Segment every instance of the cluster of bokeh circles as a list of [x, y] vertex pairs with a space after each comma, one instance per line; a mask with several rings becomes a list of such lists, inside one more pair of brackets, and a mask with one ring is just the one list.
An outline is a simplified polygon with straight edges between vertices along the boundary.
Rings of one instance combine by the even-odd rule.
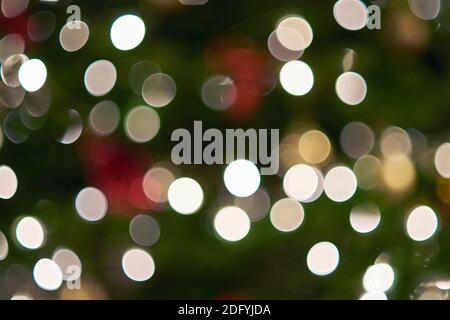
[[[280, 146], [280, 186], [283, 196], [274, 200], [264, 186], [258, 167], [250, 161], [241, 159], [231, 162], [224, 168], [222, 185], [226, 191], [221, 193], [210, 222], [216, 237], [231, 245], [244, 239], [251, 232], [252, 224], [267, 217], [275, 230], [284, 233], [299, 231], [308, 214], [307, 205], [325, 197], [337, 204], [349, 201], [359, 189], [397, 196], [407, 195], [416, 185], [418, 169], [434, 175], [438, 181], [436, 193], [444, 203], [450, 203], [450, 143], [430, 144], [426, 136], [418, 130], [389, 126], [377, 135], [367, 123], [349, 122], [340, 132], [339, 147], [318, 127], [304, 122], [283, 137]], [[99, 59], [84, 67], [84, 90], [100, 100], [92, 108], [86, 121], [90, 132], [102, 137], [111, 135], [122, 124], [126, 136], [131, 142], [139, 144], [151, 142], [162, 129], [159, 109], [169, 106], [177, 96], [176, 80], [155, 64], [143, 60], [133, 66], [127, 75], [131, 89], [142, 97], [142, 104], [134, 106], [122, 119], [120, 109], [115, 102], [104, 98], [112, 91], [121, 75], [112, 61]], [[8, 111], [3, 120], [0, 132], [0, 150], [7, 139], [16, 145], [26, 141], [31, 131], [39, 129], [52, 101], [51, 89], [47, 84], [48, 72], [45, 61], [25, 53], [26, 41], [20, 34], [10, 33], [0, 40], [1, 81], [0, 86], [0, 104]], [[268, 37], [267, 49], [274, 59], [282, 62], [278, 76], [281, 87], [288, 95], [305, 96], [314, 88], [315, 72], [303, 57], [314, 41], [314, 29], [303, 15], [289, 15], [281, 17]], [[142, 180], [142, 189], [149, 200], [182, 215], [193, 215], [205, 209], [205, 190], [194, 177], [185, 176], [170, 163], [158, 163], [149, 168]], [[129, 236], [136, 245], [123, 251], [121, 263], [123, 272], [129, 280], [139, 282], [148, 281], [157, 272], [155, 260], [148, 249], [160, 240], [161, 229], [157, 220], [149, 214], [140, 214], [130, 219]], [[81, 278], [83, 267], [80, 257], [70, 248], [57, 247], [52, 256], [36, 261], [33, 268], [33, 279], [37, 286], [46, 291], [59, 290], [65, 281], [75, 281]], [[363, 75], [354, 70], [355, 51], [348, 49], [342, 60], [342, 74], [336, 74], [335, 93], [345, 107], [353, 108], [363, 103], [368, 93], [368, 85]], [[411, 241], [421, 242], [430, 240], [439, 232], [440, 216], [428, 201], [404, 209], [404, 231]], [[388, 257], [381, 252], [379, 257], [368, 266], [361, 283], [361, 299], [387, 299], [387, 292], [395, 285], [396, 275]], [[145, 41], [148, 30], [143, 18], [133, 14], [123, 14], [109, 26], [110, 42], [119, 51], [131, 51]], [[237, 99], [237, 88], [229, 75], [214, 74], [205, 80], [199, 92], [204, 105], [219, 112], [229, 109]], [[24, 250], [38, 250], [45, 245], [48, 234], [47, 226], [34, 216], [18, 216], [11, 228], [11, 240]], [[103, 191], [93, 186], [86, 186], [73, 197], [75, 211], [86, 223], [98, 223], [109, 213], [109, 202]], [[330, 276], [340, 265], [340, 251], [336, 244], [324, 239], [310, 248], [304, 260], [309, 272], [320, 277]], [[361, 0], [338, 0], [332, 8], [336, 23], [348, 32], [356, 32], [367, 26], [368, 7]], [[383, 213], [377, 203], [358, 203], [348, 214], [348, 223], [357, 234], [375, 233], [383, 219]], [[71, 21], [60, 28], [59, 37], [61, 50], [76, 53], [89, 42], [90, 30], [86, 21]], [[46, 41], [56, 28], [56, 19], [51, 11], [40, 11], [30, 17], [27, 24], [28, 36], [34, 42]], [[68, 109], [66, 126], [58, 132], [56, 139], [63, 144], [75, 144], [84, 132], [83, 119], [76, 109]], [[7, 201], [20, 191], [20, 176], [15, 175], [14, 164], [0, 164], [0, 201]], [[441, 1], [409, 0], [410, 9], [419, 19], [432, 20], [438, 16]], [[2, 0], [1, 5], [2, 14], [11, 20], [19, 16], [28, 8], [29, 0]], [[420, 297], [445, 298], [444, 292], [450, 288], [450, 280], [443, 277], [424, 290]], [[7, 258], [10, 244], [4, 233], [0, 231], [0, 261]], [[348, 163], [336, 162], [334, 155], [339, 149], [349, 159]], [[205, 5], [208, 0], [179, 0], [184, 5]], [[29, 294], [17, 292], [13, 299], [31, 299]]]

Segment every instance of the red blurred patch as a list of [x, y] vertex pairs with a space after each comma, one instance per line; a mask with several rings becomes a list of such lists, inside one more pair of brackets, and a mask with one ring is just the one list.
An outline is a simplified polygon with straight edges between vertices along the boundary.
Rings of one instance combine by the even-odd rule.
[[132, 216], [144, 210], [149, 210], [155, 207], [155, 204], [148, 199], [143, 191], [142, 181], [145, 174], [150, 165], [150, 157], [137, 147], [126, 144], [119, 140], [111, 138], [101, 138], [91, 135], [86, 135], [79, 145], [79, 152], [88, 181], [91, 185], [96, 187], [104, 192], [108, 200], [111, 212], [128, 216]]
[[214, 72], [229, 76], [234, 81], [237, 91], [237, 97], [235, 102], [229, 109], [225, 111], [225, 115], [233, 121], [237, 123], [245, 122], [251, 119], [257, 111], [262, 101], [262, 97], [265, 93], [267, 89], [267, 85], [266, 80], [270, 71], [267, 67], [267, 56], [264, 51], [260, 49], [249, 39], [239, 37], [234, 39], [226, 40], [218, 40], [214, 41], [208, 45], [205, 52], [206, 62], [209, 68]]
[[27, 24], [29, 19], [29, 15], [23, 14], [18, 17], [11, 19], [7, 18], [2, 15], [0, 15], [0, 29], [3, 31], [4, 35], [12, 33], [16, 33], [22, 35], [26, 40], [28, 37]]

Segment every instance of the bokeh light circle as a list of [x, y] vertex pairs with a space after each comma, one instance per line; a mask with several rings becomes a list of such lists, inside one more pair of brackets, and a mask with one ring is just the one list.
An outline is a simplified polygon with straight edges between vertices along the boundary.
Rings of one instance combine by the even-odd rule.
[[281, 84], [285, 91], [294, 96], [299, 96], [307, 94], [312, 88], [314, 84], [314, 77], [313, 73], [311, 69], [305, 62], [297, 60], [288, 62], [283, 66], [280, 72], [280, 80]]
[[346, 167], [342, 166], [337, 166], [329, 171], [325, 176], [324, 187], [325, 192], [328, 197], [332, 200], [336, 202], [343, 202], [349, 200], [353, 196], [356, 191], [357, 187], [357, 180], [355, 175], [352, 170]]
[[354, 106], [360, 104], [365, 98], [367, 94], [367, 86], [366, 82], [363, 77], [359, 74], [354, 72], [346, 72], [339, 76], [336, 82], [336, 92], [339, 98], [345, 103], [349, 105]]
[[214, 219], [214, 227], [217, 233], [225, 240], [233, 242], [241, 240], [247, 235], [250, 230], [251, 223], [249, 218], [245, 211], [237, 207], [230, 206], [222, 209], [217, 213]]
[[84, 80], [85, 86], [89, 93], [94, 96], [103, 96], [109, 93], [114, 87], [116, 83], [117, 77], [117, 72], [115, 67], [110, 61], [104, 60], [98, 60], [89, 65], [85, 73]]
[[81, 261], [76, 253], [69, 249], [65, 248], [58, 248], [53, 254], [52, 259], [59, 267], [61, 271], [63, 276], [63, 280], [68, 281], [68, 280], [73, 281], [80, 279], [82, 270], [82, 265]]
[[53, 261], [49, 259], [44, 258], [39, 260], [35, 265], [33, 271], [33, 276], [34, 280], [38, 286], [44, 290], [50, 291], [54, 291], [58, 289], [61, 285], [63, 281], [63, 275], [59, 266]]
[[130, 279], [137, 282], [141, 282], [149, 280], [154, 274], [155, 270], [155, 264], [153, 259], [151, 255], [145, 251], [141, 249], [130, 249], [123, 255], [122, 260], [122, 268], [126, 276]]
[[135, 15], [124, 15], [115, 20], [111, 28], [110, 33], [111, 40], [113, 44], [116, 48], [120, 50], [125, 51], [131, 50], [137, 47], [143, 40], [145, 36], [146, 30], [145, 24], [141, 18]]
[[406, 231], [410, 238], [416, 241], [424, 241], [429, 239], [436, 233], [438, 226], [438, 219], [436, 214], [432, 208], [425, 206], [419, 206], [410, 212], [407, 218], [406, 225]]
[[79, 192], [76, 198], [75, 203], [76, 210], [80, 217], [87, 221], [91, 222], [95, 222], [100, 220], [106, 215], [108, 208], [108, 203], [106, 198], [104, 194], [98, 189], [91, 187], [87, 187]]
[[41, 60], [37, 59], [32, 59], [24, 62], [19, 68], [18, 77], [21, 85], [26, 91], [30, 92], [34, 92], [39, 90], [45, 83], [47, 79], [47, 69], [45, 65]]
[[15, 173], [10, 167], [3, 165], [1, 166], [0, 167], [0, 199], [6, 199], [4, 200], [10, 199], [15, 195], [18, 187], [18, 182], [17, 177]]
[[125, 124], [125, 131], [129, 139], [137, 143], [145, 143], [151, 141], [158, 133], [160, 129], [160, 118], [158, 114], [155, 110], [150, 107], [144, 106], [139, 106], [134, 108], [126, 115]]
[[360, 30], [366, 26], [368, 18], [368, 9], [364, 2], [360, 0], [338, 0], [335, 4], [333, 9], [333, 13], [336, 20], [339, 25], [345, 29], [352, 31]]
[[322, 183], [322, 178], [319, 174], [317, 170], [309, 165], [300, 164], [292, 167], [287, 171], [284, 177], [283, 182], [283, 188], [287, 196], [301, 202], [310, 202], [310, 201], [318, 191], [318, 190], [323, 188]]
[[237, 89], [232, 79], [226, 76], [217, 75], [211, 77], [205, 81], [202, 87], [201, 94], [202, 100], [206, 106], [214, 110], [222, 111], [227, 109], [231, 107], [234, 103], [237, 97]]
[[292, 199], [286, 198], [287, 199], [282, 199], [276, 202], [273, 206], [270, 213], [270, 219], [273, 226], [278, 230], [284, 232], [292, 232], [300, 227], [304, 219], [304, 209], [300, 203]]
[[350, 215], [350, 224], [354, 230], [360, 233], [367, 233], [371, 232], [377, 228], [381, 220], [381, 215], [379, 209], [375, 205], [369, 204], [365, 204], [363, 205], [359, 205], [352, 208]]
[[19, 71], [21, 67], [28, 59], [27, 55], [19, 54], [15, 54], [7, 58], [5, 62], [1, 66], [1, 76], [3, 81], [7, 86], [15, 88], [20, 86]]
[[148, 77], [144, 82], [142, 86], [142, 96], [146, 103], [153, 107], [158, 108], [163, 107], [167, 105], [172, 102], [175, 97], [177, 89], [176, 84], [174, 80], [171, 76], [163, 73], [157, 73]]
[[450, 179], [450, 143], [444, 143], [437, 149], [434, 160], [435, 165], [436, 169], [441, 176], [445, 178]]
[[118, 107], [114, 102], [110, 101], [103, 101], [96, 104], [93, 108], [89, 114], [89, 126], [93, 132], [100, 136], [106, 136], [112, 134], [117, 128], [120, 122], [120, 111]]
[[366, 291], [368, 292], [383, 293], [389, 290], [393, 286], [395, 278], [395, 274], [393, 268], [389, 264], [385, 263], [379, 263], [369, 267], [364, 275], [363, 280], [363, 285]]
[[309, 270], [314, 274], [320, 276], [325, 276], [331, 274], [337, 267], [339, 263], [339, 252], [337, 248], [333, 243], [329, 242], [321, 242], [314, 245], [309, 251], [307, 255], [307, 265]]
[[192, 214], [198, 211], [203, 203], [204, 196], [202, 188], [198, 182], [191, 178], [184, 177], [176, 180], [170, 185], [168, 192], [168, 199], [169, 203], [173, 210], [181, 214], [187, 215]]
[[276, 34], [279, 42], [287, 49], [293, 51], [300, 51], [304, 50], [309, 47], [313, 39], [313, 31], [309, 23], [304, 18], [295, 16], [291, 16], [281, 20], [278, 25], [276, 29]]
[[45, 238], [45, 231], [43, 226], [39, 220], [33, 217], [25, 217], [20, 220], [16, 227], [15, 234], [16, 238], [20, 245], [27, 249], [34, 250], [39, 248], [43, 245]]
[[152, 217], [147, 215], [138, 215], [134, 217], [130, 223], [129, 228], [130, 237], [134, 240], [133, 241], [142, 246], [150, 246], [154, 244], [159, 240], [160, 236], [160, 227], [157, 221]]
[[255, 193], [258, 189], [260, 185], [261, 179], [259, 171], [255, 164], [250, 161], [241, 159], [233, 162], [229, 164], [225, 170], [224, 175], [224, 182], [227, 189], [230, 193], [238, 197], [246, 197], [250, 196]]
[[70, 52], [74, 52], [79, 50], [85, 46], [89, 38], [90, 33], [88, 25], [82, 21], [78, 21], [74, 22], [69, 22], [65, 25], [63, 27], [60, 32], [59, 39], [62, 48], [66, 51]]

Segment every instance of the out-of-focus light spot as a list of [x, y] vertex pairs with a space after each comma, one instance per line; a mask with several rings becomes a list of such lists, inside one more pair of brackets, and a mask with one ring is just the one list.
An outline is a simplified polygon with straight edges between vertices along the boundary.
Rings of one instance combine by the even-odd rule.
[[4, 166], [0, 166], [0, 199], [6, 199], [4, 200], [10, 199], [14, 196], [17, 190], [18, 186], [18, 182], [17, 177], [15, 173], [10, 167], [6, 166], [2, 165]]
[[106, 198], [104, 194], [99, 190], [95, 188], [89, 187], [80, 191], [77, 196], [75, 202], [75, 206], [76, 210], [80, 217], [87, 221], [91, 222], [95, 222], [100, 220], [106, 215], [108, 208], [108, 203]]
[[290, 61], [299, 59], [302, 55], [304, 51], [303, 50], [297, 51], [293, 51], [286, 48], [281, 44], [278, 38], [277, 34], [277, 30], [276, 30], [272, 32], [268, 38], [267, 45], [269, 50], [272, 55], [272, 56], [281, 61], [287, 62]]
[[52, 259], [59, 267], [61, 271], [63, 276], [63, 280], [68, 281], [74, 281], [80, 278], [82, 269], [82, 264], [79, 258], [76, 253], [69, 249], [62, 248], [56, 250], [53, 254]]
[[372, 293], [383, 293], [389, 290], [393, 286], [395, 279], [395, 274], [393, 268], [389, 264], [385, 263], [379, 263], [369, 267], [366, 271], [363, 278], [363, 285], [366, 291]]
[[313, 39], [313, 32], [311, 27], [307, 21], [303, 18], [294, 16], [290, 16], [292, 17], [283, 18], [279, 23], [276, 29], [276, 34], [279, 41], [286, 49], [293, 51], [301, 51], [306, 49], [311, 43]]
[[364, 205], [360, 205], [355, 207], [351, 210], [350, 217], [350, 224], [354, 230], [360, 233], [368, 233], [376, 229], [380, 223], [381, 217], [379, 209], [375, 205], [369, 204]]
[[133, 15], [124, 15], [115, 20], [111, 28], [110, 34], [112, 42], [115, 47], [120, 50], [126, 51], [131, 50], [137, 47], [143, 40], [145, 36], [146, 31], [146, 27], [144, 22], [140, 17]]
[[131, 67], [129, 73], [128, 77], [129, 83], [133, 91], [138, 95], [142, 95], [142, 89], [144, 82], [148, 79], [150, 75], [161, 73], [161, 69], [159, 65], [153, 62], [149, 61], [139, 61]]
[[405, 157], [395, 160], [390, 160], [388, 159], [383, 162], [382, 169], [382, 175], [385, 185], [392, 191], [398, 193], [402, 193], [408, 191], [414, 185], [416, 176], [415, 169], [413, 164], [409, 158]]
[[224, 182], [227, 189], [230, 193], [238, 197], [246, 197], [250, 196], [256, 192], [259, 188], [261, 179], [260, 174], [255, 164], [250, 161], [241, 159], [234, 161], [227, 166], [224, 173]]
[[340, 142], [343, 150], [350, 158], [357, 159], [371, 152], [374, 146], [375, 142], [375, 138], [372, 130], [365, 124], [361, 122], [351, 122], [345, 126], [341, 133], [340, 138]]
[[129, 139], [137, 143], [143, 143], [147, 142], [151, 140], [156, 136], [160, 129], [160, 118], [157, 112], [151, 108], [146, 106], [139, 106], [134, 108], [126, 115], [125, 124], [125, 131]]
[[13, 110], [6, 115], [3, 122], [3, 127], [5, 136], [12, 142], [16, 144], [20, 144], [27, 140], [30, 134], [29, 130], [25, 126], [21, 118], [18, 110]]
[[139, 215], [134, 217], [130, 223], [129, 228], [130, 237], [138, 244], [144, 246], [150, 246], [154, 244], [159, 240], [160, 236], [160, 227], [158, 223], [154, 218], [147, 215]]
[[175, 177], [170, 170], [160, 167], [156, 167], [150, 169], [145, 175], [143, 181], [143, 188], [146, 195], [149, 199], [157, 203], [162, 203], [167, 202], [167, 193], [170, 186], [175, 179]]
[[436, 233], [438, 226], [438, 219], [435, 212], [429, 207], [425, 206], [420, 206], [416, 208], [408, 215], [406, 223], [406, 230], [410, 238], [416, 241], [424, 241], [429, 239]]
[[141, 249], [130, 249], [123, 255], [122, 262], [122, 268], [127, 277], [134, 281], [141, 282], [149, 280], [154, 274], [155, 270], [155, 264], [153, 259], [151, 255], [145, 251]]
[[343, 166], [339, 166], [332, 169], [326, 174], [324, 182], [324, 189], [327, 196], [332, 200], [336, 202], [343, 202], [349, 200], [353, 196], [356, 191], [357, 187], [357, 180], [355, 175], [352, 170]]
[[40, 259], [35, 265], [33, 271], [33, 276], [34, 280], [38, 286], [44, 290], [50, 291], [54, 291], [58, 289], [61, 285], [63, 281], [63, 275], [61, 270], [59, 266], [53, 261], [45, 258], [46, 259]]
[[437, 18], [441, 9], [441, 0], [408, 0], [408, 3], [411, 11], [419, 18], [425, 20], [432, 20], [436, 18]]
[[420, 296], [416, 299], [419, 300], [447, 300], [446, 298], [446, 294], [444, 294], [439, 290], [435, 288], [429, 288], [420, 294]]
[[307, 265], [309, 270], [314, 274], [320, 276], [325, 276], [331, 274], [337, 267], [339, 263], [339, 252], [337, 248], [333, 243], [327, 242], [321, 242], [314, 245], [309, 251], [307, 255]]
[[301, 204], [294, 200], [289, 198], [288, 198], [277, 201], [273, 206], [271, 210], [270, 215], [271, 222], [274, 227], [280, 231], [285, 232], [290, 232], [298, 229], [301, 225], [304, 219], [304, 210]]
[[33, 92], [37, 91], [45, 84], [47, 77], [47, 69], [45, 65], [41, 60], [37, 59], [32, 59], [26, 61], [20, 66], [18, 74], [19, 81], [21, 85], [25, 90], [29, 92]]
[[91, 95], [96, 96], [103, 96], [110, 92], [114, 88], [117, 78], [117, 72], [115, 67], [110, 61], [104, 60], [98, 60], [89, 65], [85, 73], [84, 81], [86, 88]]
[[55, 29], [56, 23], [56, 19], [54, 14], [50, 11], [39, 11], [30, 17], [27, 24], [27, 28], [28, 34], [31, 39], [36, 42], [42, 42], [46, 40], [51, 36]]
[[3, 232], [0, 231], [0, 261], [4, 260], [8, 256], [9, 248], [8, 242], [6, 237]]
[[365, 98], [367, 94], [367, 86], [365, 81], [363, 77], [357, 73], [353, 72], [346, 72], [339, 76], [336, 82], [336, 92], [339, 98], [345, 103], [352, 106], [360, 104]]
[[22, 14], [27, 8], [29, 4], [29, 0], [2, 0], [1, 5], [2, 12], [5, 17], [8, 18], [14, 18]]
[[21, 87], [16, 87], [16, 88], [5, 85], [3, 81], [0, 81], [0, 104], [8, 108], [14, 109], [19, 107], [23, 101], [25, 96], [25, 90]]
[[313, 73], [311, 69], [305, 62], [299, 61], [290, 61], [283, 66], [280, 72], [280, 80], [281, 84], [285, 91], [292, 95], [299, 96], [307, 94], [312, 88], [314, 84], [314, 77]]
[[345, 29], [353, 31], [359, 30], [365, 27], [367, 23], [368, 17], [368, 10], [365, 4], [360, 0], [340, 0], [335, 3], [333, 11], [334, 16], [338, 24]]
[[237, 90], [235, 85], [232, 79], [228, 77], [219, 75], [208, 78], [204, 83], [202, 87], [201, 95], [202, 99], [206, 106], [214, 110], [219, 110], [219, 111], [227, 109], [233, 105], [236, 99], [237, 95]]
[[82, 21], [77, 21], [73, 22], [69, 22], [62, 28], [60, 32], [59, 39], [61, 45], [64, 50], [70, 52], [74, 52], [79, 50], [84, 47], [87, 42], [89, 38], [90, 33], [88, 25]]
[[298, 147], [299, 153], [302, 158], [306, 161], [313, 164], [318, 164], [322, 163], [326, 161], [330, 155], [331, 151], [331, 145], [329, 140], [327, 136], [323, 132], [316, 130], [310, 130], [303, 134], [299, 140]]
[[359, 299], [360, 300], [388, 300], [388, 299], [385, 293], [381, 292], [365, 292], [364, 295], [363, 293]]
[[219, 236], [225, 240], [234, 242], [242, 239], [249, 233], [251, 224], [250, 220], [246, 212], [241, 209], [237, 207], [230, 206], [222, 209], [217, 213], [214, 219], [214, 227]]
[[184, 215], [192, 214], [198, 211], [203, 203], [204, 196], [203, 191], [199, 183], [194, 180], [190, 178], [185, 178], [176, 179], [170, 186], [168, 192], [168, 197], [169, 203], [173, 210], [181, 214], [186, 214]]
[[16, 88], [20, 86], [20, 83], [18, 74], [21, 66], [27, 61], [28, 61], [28, 57], [22, 54], [16, 54], [9, 57], [1, 66], [1, 76], [3, 81], [7, 86]]
[[93, 132], [100, 136], [106, 136], [112, 134], [117, 128], [120, 122], [120, 111], [118, 107], [114, 102], [110, 101], [102, 101], [95, 105], [91, 111], [89, 115], [89, 126]]
[[35, 130], [39, 129], [45, 124], [46, 118], [42, 117], [35, 117], [28, 113], [26, 109], [21, 107], [18, 111], [22, 122], [25, 127], [30, 130]]
[[441, 201], [442, 201], [445, 203], [450, 204], [450, 179], [440, 178], [438, 178], [437, 181], [437, 193]]
[[443, 290], [450, 290], [450, 279], [443, 279], [441, 280], [437, 280], [435, 284], [438, 289]]
[[62, 132], [57, 133], [57, 139], [60, 143], [68, 145], [74, 143], [78, 140], [82, 133], [83, 129], [83, 124], [81, 116], [78, 111], [70, 108], [67, 112], [62, 115], [59, 125], [62, 125]]
[[345, 52], [344, 56], [342, 60], [342, 68], [344, 72], [346, 72], [350, 71], [353, 67], [356, 57], [356, 53], [354, 50], [350, 49], [346, 49]]
[[17, 54], [23, 54], [25, 49], [25, 42], [22, 36], [18, 34], [14, 33], [15, 34], [11, 34], [7, 35], [0, 40], [0, 62], [4, 63], [3, 62], [12, 55]]
[[441, 176], [445, 178], [450, 178], [450, 143], [444, 143], [437, 149], [434, 160], [435, 165], [436, 169]]
[[167, 105], [172, 102], [175, 97], [176, 93], [176, 84], [172, 77], [166, 74], [162, 73], [157, 73], [148, 77], [143, 84], [142, 89], [142, 94], [143, 98], [147, 104], [156, 108], [163, 107]]
[[11, 296], [11, 300], [25, 301], [26, 300], [34, 300], [33, 298], [28, 295], [24, 294], [15, 294], [12, 298]]
[[290, 167], [295, 165], [304, 161], [299, 154], [298, 145], [301, 135], [297, 134], [290, 134], [283, 138], [280, 145], [279, 149], [280, 153], [280, 162], [283, 172], [287, 171]]
[[243, 198], [239, 197], [235, 198], [234, 204], [245, 211], [249, 217], [251, 221], [257, 221], [261, 220], [266, 216], [270, 209], [270, 197], [268, 193], [263, 188], [259, 188], [254, 194], [248, 197]]
[[404, 130], [398, 127], [387, 127], [382, 133], [380, 139], [380, 148], [383, 156], [391, 160], [398, 160], [411, 155], [412, 151], [412, 143], [408, 133]]
[[50, 90], [45, 86], [39, 90], [35, 92], [31, 93], [27, 93], [24, 99], [23, 103], [26, 110], [31, 116], [36, 117], [41, 117], [47, 113], [51, 106], [52, 100], [52, 96]]
[[319, 170], [310, 166], [302, 164], [293, 166], [289, 169], [285, 175], [283, 182], [283, 187], [286, 194], [290, 197], [298, 201], [307, 203], [315, 201], [319, 198], [323, 191], [323, 177]]
[[44, 228], [40, 222], [40, 221], [35, 218], [31, 217], [26, 217], [21, 219], [17, 225], [15, 232], [16, 238], [20, 245], [27, 249], [34, 250], [39, 248], [43, 245], [45, 238], [45, 232]]
[[413, 128], [409, 128], [408, 130], [407, 128], [407, 133], [411, 140], [413, 157], [420, 159], [423, 155], [429, 151], [429, 145], [428, 138], [422, 132], [418, 130]]

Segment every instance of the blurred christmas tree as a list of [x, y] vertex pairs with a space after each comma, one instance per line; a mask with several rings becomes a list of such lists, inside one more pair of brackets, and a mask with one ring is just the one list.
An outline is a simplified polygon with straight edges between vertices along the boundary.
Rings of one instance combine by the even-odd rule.
[[[379, 1], [342, 0], [317, 3], [310, 1], [143, 0], [129, 1], [54, 1], [2, 0], [0, 55], [2, 70], [0, 93], [0, 298], [133, 298], [356, 299], [367, 292], [366, 298], [410, 299], [424, 298], [447, 299], [449, 287], [450, 239], [448, 220], [450, 202], [449, 87], [449, 48], [450, 9], [448, 2], [439, 0]], [[248, 198], [235, 197], [232, 187], [224, 184], [225, 165], [173, 165], [171, 133], [178, 128], [192, 129], [194, 120], [202, 120], [204, 128], [256, 128], [281, 129], [280, 168], [278, 176], [262, 176], [259, 190]], [[380, 6], [381, 29], [366, 28], [369, 5]], [[220, 222], [216, 214], [226, 206], [233, 206], [229, 221]], [[226, 241], [229, 224], [238, 241]], [[248, 186], [251, 181], [236, 177], [234, 183]], [[250, 231], [241, 225], [251, 220]], [[246, 212], [240, 221], [238, 207]]]

